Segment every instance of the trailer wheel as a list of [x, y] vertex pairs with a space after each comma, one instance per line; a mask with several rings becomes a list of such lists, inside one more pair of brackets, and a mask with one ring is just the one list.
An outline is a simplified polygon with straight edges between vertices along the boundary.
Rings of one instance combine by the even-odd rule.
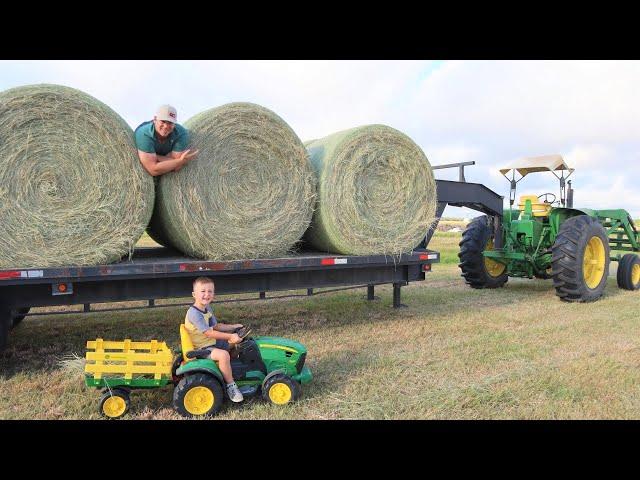
[[459, 243], [460, 249], [458, 255], [460, 260], [459, 267], [462, 271], [462, 275], [465, 279], [465, 282], [473, 288], [499, 288], [504, 286], [508, 279], [505, 265], [495, 261], [482, 255], [483, 250], [493, 250], [493, 233], [488, 224], [487, 215], [475, 218], [471, 221], [463, 233], [461, 242]]
[[588, 302], [598, 300], [603, 294], [606, 284], [609, 270], [610, 250], [606, 233], [603, 226], [598, 220], [587, 215], [579, 215], [565, 220], [560, 227], [558, 235], [552, 248], [552, 267], [553, 283], [557, 294], [562, 300], [570, 302]]
[[129, 392], [126, 390], [118, 388], [112, 388], [104, 391], [100, 399], [99, 408], [100, 413], [107, 418], [112, 419], [119, 418], [126, 414], [130, 406]]
[[219, 381], [211, 375], [202, 373], [195, 373], [184, 377], [178, 384], [174, 391], [173, 400], [174, 407], [179, 414], [186, 417], [212, 416], [219, 412], [223, 403], [223, 390]]
[[11, 328], [13, 328], [17, 326], [25, 317], [29, 312], [30, 311], [30, 307], [23, 307], [25, 308], [21, 308], [17, 309], [17, 314], [13, 315]]
[[617, 283], [620, 288], [628, 290], [636, 290], [640, 289], [640, 256], [633, 254], [625, 254], [619, 262], [617, 274]]

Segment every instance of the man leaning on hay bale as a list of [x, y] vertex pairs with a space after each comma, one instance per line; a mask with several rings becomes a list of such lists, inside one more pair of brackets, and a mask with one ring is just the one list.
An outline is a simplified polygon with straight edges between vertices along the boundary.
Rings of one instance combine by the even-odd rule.
[[156, 176], [173, 171], [178, 171], [188, 162], [196, 156], [198, 152], [187, 148], [189, 141], [189, 131], [177, 123], [177, 112], [175, 108], [169, 105], [163, 105], [158, 108], [153, 120], [145, 122], [138, 126], [135, 131], [135, 141], [141, 163], [147, 172], [152, 176]]

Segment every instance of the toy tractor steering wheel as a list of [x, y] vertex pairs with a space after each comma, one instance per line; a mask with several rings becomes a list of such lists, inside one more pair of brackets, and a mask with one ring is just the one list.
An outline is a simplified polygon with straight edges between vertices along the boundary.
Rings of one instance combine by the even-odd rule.
[[[543, 203], [548, 203], [550, 204], [555, 202], [556, 200], [556, 195], [553, 193], [550, 192], [539, 195], [538, 197], [537, 197], [540, 201], [541, 197], [544, 197], [543, 201], [545, 202]], [[549, 195], [553, 197], [553, 199], [550, 203], [547, 199], [547, 198]]]
[[252, 332], [251, 328], [247, 326], [243, 326], [236, 329], [234, 331], [241, 339], [239, 343], [235, 344], [236, 346], [240, 346], [245, 343], [245, 341], [249, 338], [249, 334]]

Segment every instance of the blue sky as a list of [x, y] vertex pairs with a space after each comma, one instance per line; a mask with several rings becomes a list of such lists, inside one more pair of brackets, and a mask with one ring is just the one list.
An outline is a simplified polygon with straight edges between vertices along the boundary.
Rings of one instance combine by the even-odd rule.
[[[497, 169], [522, 157], [558, 153], [577, 171], [572, 175], [576, 206], [595, 208], [626, 208], [636, 218], [640, 218], [640, 96], [635, 92], [640, 82], [640, 61], [437, 61], [0, 61], [0, 89], [36, 83], [55, 83], [77, 88], [98, 98], [119, 113], [133, 127], [151, 118], [157, 105], [168, 102], [177, 108], [180, 122], [203, 110], [234, 101], [250, 101], [276, 111], [304, 140], [321, 137], [353, 126], [382, 123], [407, 133], [423, 150], [433, 165], [475, 160], [476, 165], [466, 168], [466, 180], [481, 183], [508, 197], [508, 184]], [[529, 176], [519, 184], [519, 194], [557, 192], [557, 180], [550, 173]], [[448, 207], [445, 216], [476, 216], [473, 211]], [[437, 170], [436, 178], [457, 179], [457, 171]]]

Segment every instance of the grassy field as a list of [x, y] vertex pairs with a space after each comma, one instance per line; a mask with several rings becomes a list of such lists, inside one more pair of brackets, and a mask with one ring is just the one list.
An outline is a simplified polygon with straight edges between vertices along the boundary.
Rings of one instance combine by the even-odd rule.
[[[390, 286], [375, 288], [379, 300], [367, 302], [365, 288], [311, 297], [219, 304], [214, 307], [221, 321], [251, 324], [255, 334], [286, 336], [300, 341], [309, 349], [308, 362], [315, 380], [304, 387], [301, 401], [283, 408], [253, 399], [240, 406], [226, 404], [219, 419], [640, 419], [640, 293], [618, 290], [614, 277], [610, 277], [604, 299], [592, 304], [566, 304], [556, 297], [550, 281], [510, 279], [506, 287], [499, 290], [473, 290], [464, 285], [456, 265], [459, 234], [436, 234], [429, 248], [441, 251], [444, 263], [436, 265], [425, 281], [413, 283], [402, 289], [402, 301], [409, 307], [393, 310]], [[0, 359], [0, 419], [97, 419], [98, 390], [85, 388], [81, 373], [63, 368], [58, 361], [70, 354], [84, 355], [85, 340], [101, 337], [109, 339], [164, 340], [174, 347], [178, 345], [178, 326], [184, 317], [185, 307], [166, 307], [157, 309], [26, 318], [10, 335], [8, 348]], [[125, 419], [179, 419], [171, 408], [172, 388], [133, 393], [131, 411]]]

